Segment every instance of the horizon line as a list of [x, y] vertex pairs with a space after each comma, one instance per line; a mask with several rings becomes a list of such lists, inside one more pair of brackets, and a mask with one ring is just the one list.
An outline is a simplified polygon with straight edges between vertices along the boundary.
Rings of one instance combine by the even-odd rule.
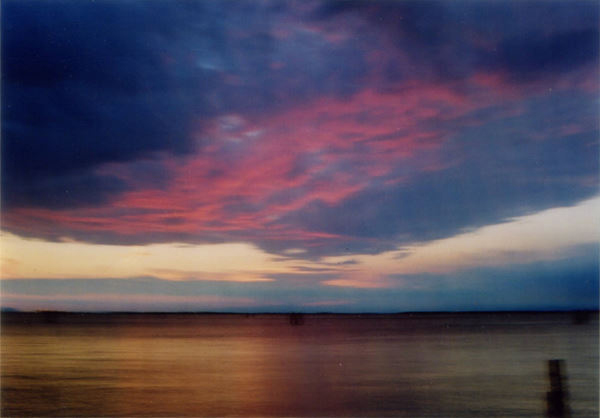
[[600, 308], [546, 309], [512, 309], [504, 310], [500, 309], [496, 310], [450, 310], [428, 311], [404, 311], [382, 312], [365, 311], [347, 312], [322, 311], [314, 312], [290, 311], [251, 311], [247, 312], [233, 311], [77, 311], [55, 310], [20, 310], [12, 308], [8, 309], [4, 308], [0, 310], [0, 314], [97, 314], [101, 315], [122, 314], [176, 315], [273, 315], [400, 315], [423, 314], [474, 314], [497, 313], [572, 313], [582, 312], [600, 313]]

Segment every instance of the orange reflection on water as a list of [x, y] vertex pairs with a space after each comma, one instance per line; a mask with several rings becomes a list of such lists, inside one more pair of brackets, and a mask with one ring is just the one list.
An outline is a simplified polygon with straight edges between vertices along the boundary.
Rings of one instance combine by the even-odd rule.
[[307, 316], [294, 327], [284, 315], [68, 315], [4, 314], [2, 332], [2, 416], [434, 416], [543, 416], [547, 358], [564, 358], [568, 365], [573, 416], [598, 416], [598, 324], [596, 315], [589, 323], [574, 326], [568, 314], [507, 314], [392, 316]]

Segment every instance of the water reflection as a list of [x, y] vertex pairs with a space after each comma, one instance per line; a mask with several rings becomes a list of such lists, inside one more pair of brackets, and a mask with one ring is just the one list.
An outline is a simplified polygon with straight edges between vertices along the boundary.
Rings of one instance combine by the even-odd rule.
[[366, 316], [303, 316], [304, 326], [290, 326], [289, 316], [265, 315], [161, 315], [56, 316], [49, 322], [37, 317], [18, 314], [2, 317], [2, 416], [435, 416], [544, 416], [547, 387], [547, 359], [560, 358], [568, 361], [572, 416], [598, 417], [598, 322], [595, 314], [588, 323], [574, 326], [569, 314]]

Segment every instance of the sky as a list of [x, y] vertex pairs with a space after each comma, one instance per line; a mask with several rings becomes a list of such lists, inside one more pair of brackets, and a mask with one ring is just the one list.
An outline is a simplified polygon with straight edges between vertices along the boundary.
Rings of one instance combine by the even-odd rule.
[[114, 311], [356, 312], [599, 309], [600, 178], [599, 163], [600, 80], [599, 41], [600, 4], [595, 1], [345, 1], [225, 0], [221, 1], [7, 0], [2, 2], [1, 229], [1, 307], [23, 310]]

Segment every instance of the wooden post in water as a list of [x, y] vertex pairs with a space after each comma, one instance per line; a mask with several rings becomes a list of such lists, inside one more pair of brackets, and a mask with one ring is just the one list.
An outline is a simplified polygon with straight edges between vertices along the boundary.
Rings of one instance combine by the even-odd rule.
[[548, 361], [548, 368], [550, 384], [550, 390], [547, 394], [547, 416], [551, 417], [570, 418], [570, 412], [568, 402], [568, 389], [566, 383], [566, 379], [563, 375], [564, 367], [564, 360], [553, 359]]

